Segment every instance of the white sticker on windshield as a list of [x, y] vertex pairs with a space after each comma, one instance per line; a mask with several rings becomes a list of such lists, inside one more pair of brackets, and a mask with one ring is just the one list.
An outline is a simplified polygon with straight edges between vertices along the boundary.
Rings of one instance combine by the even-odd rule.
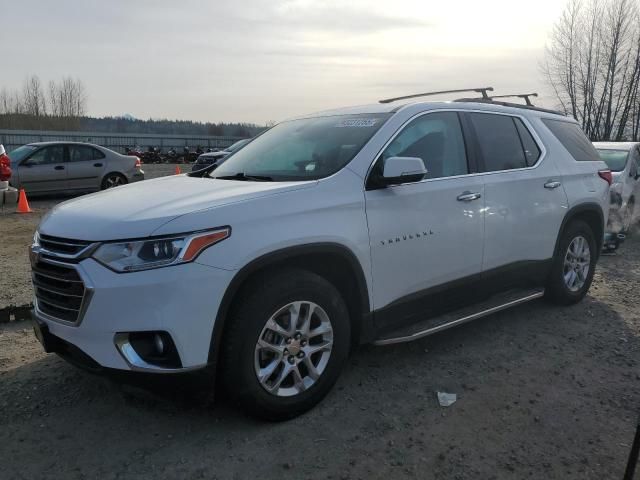
[[379, 120], [375, 118], [364, 118], [362, 119], [348, 119], [340, 121], [340, 122], [334, 126], [340, 128], [347, 127], [373, 127]]

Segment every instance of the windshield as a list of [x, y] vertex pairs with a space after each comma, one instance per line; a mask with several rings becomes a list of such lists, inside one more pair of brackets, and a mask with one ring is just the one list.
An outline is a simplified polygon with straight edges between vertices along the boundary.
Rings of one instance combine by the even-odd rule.
[[230, 155], [227, 160], [210, 175], [215, 178], [241, 176], [247, 180], [253, 180], [261, 176], [263, 180], [282, 181], [299, 181], [323, 178], [336, 172], [348, 164], [391, 114], [367, 114], [365, 115], [347, 115], [319, 117], [288, 121], [275, 126], [250, 142], [243, 148]]
[[12, 162], [15, 164], [19, 163], [23, 159], [39, 147], [31, 145], [24, 145], [18, 148], [11, 151], [8, 155]]
[[250, 139], [244, 139], [236, 142], [227, 148], [225, 150], [229, 152], [233, 152], [237, 150], [249, 142]]
[[598, 151], [600, 157], [608, 166], [611, 171], [618, 172], [624, 170], [629, 152], [622, 150], [615, 150], [603, 149]]

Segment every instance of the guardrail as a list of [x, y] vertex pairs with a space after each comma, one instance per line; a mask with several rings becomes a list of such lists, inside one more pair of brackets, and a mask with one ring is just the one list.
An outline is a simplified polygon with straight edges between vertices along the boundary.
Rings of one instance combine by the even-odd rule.
[[227, 136], [179, 135], [144, 134], [104, 133], [100, 132], [65, 131], [6, 130], [0, 128], [0, 144], [4, 145], [7, 151], [28, 143], [52, 141], [72, 141], [92, 143], [106, 147], [124, 154], [126, 147], [131, 148], [138, 146], [145, 150], [149, 147], [157, 147], [164, 151], [173, 148], [180, 152], [185, 146], [194, 149], [200, 145], [203, 149], [212, 148], [225, 148], [241, 138], [237, 137]]

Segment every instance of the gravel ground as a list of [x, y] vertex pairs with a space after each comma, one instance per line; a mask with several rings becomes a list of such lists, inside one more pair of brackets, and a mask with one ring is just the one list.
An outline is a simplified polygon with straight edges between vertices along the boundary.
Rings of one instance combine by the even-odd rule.
[[[376, 478], [499, 479], [598, 479], [622, 477], [640, 406], [640, 310], [636, 304], [640, 273], [640, 235], [637, 231], [616, 254], [602, 257], [590, 295], [580, 304], [562, 309], [536, 301], [410, 344], [383, 347], [363, 347], [353, 354], [335, 389], [318, 408], [299, 418], [283, 424], [260, 423], [246, 417], [221, 397], [214, 406], [204, 406], [184, 393], [179, 384], [167, 383], [163, 395], [135, 389], [80, 371], [55, 356], [43, 354], [26, 321], [0, 325], [0, 477], [10, 479], [34, 478], [105, 479], [207, 478], [214, 479], [277, 478], [369, 479]], [[9, 225], [10, 244], [2, 244], [0, 262], [25, 252], [38, 216], [0, 216], [0, 226]], [[0, 286], [1, 301], [19, 303], [28, 280], [26, 259], [19, 269], [12, 263]], [[459, 400], [449, 408], [439, 407], [435, 391], [456, 392]]]

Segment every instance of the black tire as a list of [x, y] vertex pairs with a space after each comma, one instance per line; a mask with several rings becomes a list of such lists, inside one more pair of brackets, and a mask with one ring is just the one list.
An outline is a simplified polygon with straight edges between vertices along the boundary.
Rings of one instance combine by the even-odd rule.
[[101, 189], [104, 190], [118, 186], [127, 184], [128, 182], [125, 176], [115, 172], [113, 172], [106, 175], [103, 179], [101, 185]]
[[[557, 304], [564, 305], [569, 305], [574, 304], [582, 300], [588, 291], [592, 283], [598, 256], [597, 245], [594, 234], [590, 226], [586, 222], [579, 220], [572, 220], [564, 229], [561, 236], [557, 252], [553, 260], [549, 279], [547, 285], [545, 295], [548, 299]], [[590, 252], [589, 268], [581, 287], [575, 290], [570, 289], [565, 280], [565, 260], [569, 247], [578, 236], [584, 238], [588, 245]]]
[[[288, 268], [278, 272], [262, 275], [247, 284], [232, 308], [225, 327], [225, 332], [221, 342], [221, 372], [223, 383], [231, 398], [237, 401], [242, 408], [252, 416], [271, 421], [283, 421], [297, 416], [312, 408], [324, 398], [336, 381], [348, 356], [350, 345], [350, 322], [347, 308], [340, 294], [332, 284], [322, 277], [306, 270]], [[324, 370], [313, 384], [305, 390], [292, 396], [278, 396], [269, 392], [258, 380], [255, 364], [257, 342], [268, 320], [281, 308], [296, 300], [313, 302], [325, 310], [333, 330], [333, 346]], [[284, 356], [281, 365], [285, 366]]]

